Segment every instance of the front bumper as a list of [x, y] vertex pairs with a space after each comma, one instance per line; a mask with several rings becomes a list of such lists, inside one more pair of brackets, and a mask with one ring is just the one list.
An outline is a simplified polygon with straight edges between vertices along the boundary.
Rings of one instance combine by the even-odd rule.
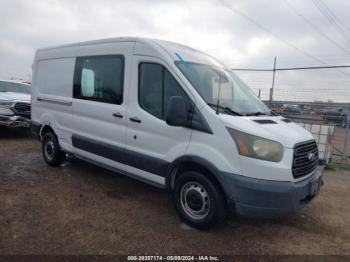
[[323, 183], [322, 179], [323, 171], [323, 167], [319, 166], [313, 173], [312, 175], [301, 181], [293, 183], [294, 182], [285, 182], [265, 180], [246, 177], [237, 175], [227, 174], [224, 175], [225, 183], [224, 190], [230, 202], [233, 202], [237, 213], [243, 216], [258, 218], [268, 218], [279, 217], [293, 212], [303, 207], [311, 201], [316, 196], [317, 196]]
[[0, 115], [0, 126], [3, 126], [9, 128], [15, 128], [24, 127], [26, 128], [30, 126], [30, 119], [25, 117], [19, 116], [12, 116]]

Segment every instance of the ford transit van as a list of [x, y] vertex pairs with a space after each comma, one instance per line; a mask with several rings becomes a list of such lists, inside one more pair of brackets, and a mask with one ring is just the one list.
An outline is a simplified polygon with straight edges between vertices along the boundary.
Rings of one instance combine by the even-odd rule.
[[244, 82], [228, 68], [211, 56], [186, 46], [164, 41], [139, 38], [114, 38], [66, 45], [37, 50], [33, 67], [31, 132], [41, 140], [44, 160], [51, 166], [59, 166], [65, 159], [67, 153], [92, 163], [170, 191], [178, 214], [185, 223], [197, 228], [206, 228], [223, 221], [229, 207], [233, 207], [238, 214], [250, 217], [279, 217], [300, 209], [312, 200], [321, 190], [323, 169], [319, 164], [317, 144], [309, 132], [288, 120], [271, 112]]

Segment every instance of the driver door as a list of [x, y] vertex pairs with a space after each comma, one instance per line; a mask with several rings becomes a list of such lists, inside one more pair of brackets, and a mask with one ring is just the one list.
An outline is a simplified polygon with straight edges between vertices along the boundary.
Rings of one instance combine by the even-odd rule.
[[126, 170], [132, 173], [151, 181], [157, 184], [164, 185], [166, 172], [169, 164], [177, 157], [185, 154], [187, 147], [189, 143], [192, 130], [188, 128], [170, 126], [165, 122], [167, 104], [171, 96], [182, 96], [189, 99], [189, 97], [169, 69], [164, 65], [162, 61], [153, 57], [138, 56], [134, 56], [132, 72], [136, 72], [130, 92], [128, 104], [127, 119], [128, 122], [126, 140], [126, 152], [131, 157]]

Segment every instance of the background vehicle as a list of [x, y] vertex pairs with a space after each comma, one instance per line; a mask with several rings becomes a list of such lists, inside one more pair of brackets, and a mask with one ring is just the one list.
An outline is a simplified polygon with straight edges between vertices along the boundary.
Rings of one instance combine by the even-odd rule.
[[30, 89], [30, 85], [22, 82], [10, 80], [0, 80], [0, 126], [11, 128], [24, 127], [29, 127], [30, 122], [31, 100]]
[[303, 207], [318, 194], [322, 181], [322, 168], [318, 166], [318, 152], [316, 142], [308, 131], [280, 116], [275, 116], [250, 88], [228, 68], [209, 55], [182, 45], [159, 40], [136, 38], [116, 38], [68, 45], [38, 50], [33, 64], [32, 105], [32, 131], [42, 142], [43, 157], [49, 165], [58, 166], [64, 161], [67, 152], [85, 160], [159, 187], [169, 189], [172, 193], [176, 209], [181, 218], [188, 224], [198, 228], [206, 228], [225, 219], [228, 204], [234, 203], [237, 213], [245, 216], [272, 217], [284, 215]]
[[300, 114], [301, 112], [301, 111], [298, 107], [294, 106], [287, 106], [289, 107], [285, 107], [283, 111], [283, 112], [293, 114]]
[[334, 109], [333, 107], [332, 109], [326, 110], [324, 114], [323, 119], [326, 123], [333, 123], [339, 125], [345, 126], [345, 124], [347, 120], [347, 115], [350, 114], [350, 111], [342, 108]]

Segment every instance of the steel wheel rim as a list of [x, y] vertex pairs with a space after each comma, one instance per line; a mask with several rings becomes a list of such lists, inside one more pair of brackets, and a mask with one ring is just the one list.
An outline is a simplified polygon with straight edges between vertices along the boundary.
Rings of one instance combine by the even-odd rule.
[[193, 219], [198, 220], [205, 218], [209, 214], [210, 206], [210, 201], [208, 193], [206, 189], [199, 183], [194, 181], [192, 182], [188, 182], [182, 186], [180, 195], [181, 199], [181, 205], [186, 214]]
[[47, 159], [51, 161], [54, 158], [55, 146], [52, 140], [47, 140], [45, 144], [45, 145], [44, 149], [45, 148], [44, 152]]

